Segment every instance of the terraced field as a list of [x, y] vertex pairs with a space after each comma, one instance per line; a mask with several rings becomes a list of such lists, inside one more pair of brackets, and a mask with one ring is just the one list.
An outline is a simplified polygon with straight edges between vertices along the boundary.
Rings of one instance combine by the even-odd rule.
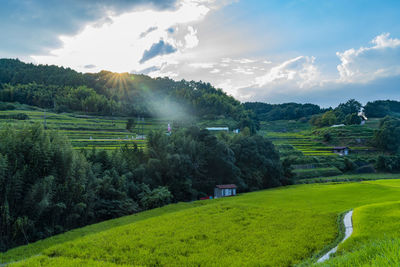
[[[126, 130], [126, 123], [128, 118], [81, 115], [66, 113], [61, 114], [46, 112], [43, 110], [13, 110], [9, 111], [0, 111], [0, 125], [8, 124], [17, 128], [26, 123], [41, 123], [51, 130], [54, 129], [66, 135], [71, 141], [75, 149], [91, 149], [95, 147], [99, 149], [114, 149], [126, 145], [136, 145], [141, 148], [145, 147], [146, 143], [142, 135], [146, 135], [152, 130], [163, 128], [167, 128], [167, 120], [146, 119], [139, 124], [130, 132]], [[26, 114], [29, 118], [25, 120], [13, 119], [18, 114]]]
[[368, 125], [360, 126], [362, 125], [349, 125], [351, 126], [335, 127], [328, 127], [315, 130], [312, 131], [312, 134], [320, 137], [321, 138], [326, 134], [330, 134], [330, 143], [337, 145], [345, 145], [361, 151], [369, 149], [373, 149], [370, 146], [370, 141], [374, 134], [374, 129], [369, 127]]
[[261, 122], [261, 130], [262, 134], [273, 142], [284, 156], [286, 155], [295, 154], [307, 156], [332, 156], [336, 155], [332, 151], [332, 147], [327, 146], [321, 142], [321, 140], [311, 133], [311, 127], [308, 122], [288, 121], [283, 121]]
[[338, 215], [350, 209], [354, 209], [354, 235], [339, 248], [340, 256], [323, 263], [327, 266], [365, 266], [374, 261], [374, 257], [393, 266], [398, 266], [400, 262], [398, 255], [399, 233], [399, 208], [400, 180], [383, 180], [354, 183], [334, 183], [290, 186], [244, 194], [237, 197], [175, 204], [78, 229], [25, 246], [18, 247], [0, 255], [1, 263], [17, 261], [9, 266], [189, 266], [291, 266], [302, 263], [306, 266], [314, 265], [318, 258], [333, 246], [338, 234]]
[[267, 132], [266, 132], [264, 136], [271, 140], [274, 144], [278, 146], [278, 150], [283, 145], [290, 145], [294, 148], [299, 151], [306, 156], [332, 156], [337, 155], [332, 152], [332, 147], [326, 146], [319, 140], [314, 136], [313, 136], [306, 131], [301, 131], [303, 132], [293, 133]]
[[[373, 136], [374, 130], [377, 127], [378, 119], [372, 119], [364, 126], [357, 125], [331, 128], [333, 127], [329, 127], [318, 129], [313, 129], [307, 122], [287, 121], [283, 121], [265, 122], [261, 124], [261, 131], [263, 135], [271, 140], [277, 146], [279, 150], [285, 154], [289, 154], [296, 151], [305, 156], [332, 156], [337, 155], [332, 152], [334, 146], [348, 146], [354, 153], [364, 153], [375, 152], [369, 142]], [[323, 140], [324, 134], [327, 134], [328, 132], [330, 136], [329, 145], [327, 145]]]

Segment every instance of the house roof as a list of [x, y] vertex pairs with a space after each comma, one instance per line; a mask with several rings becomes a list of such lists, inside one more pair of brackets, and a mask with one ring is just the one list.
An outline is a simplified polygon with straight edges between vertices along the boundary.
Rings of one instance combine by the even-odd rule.
[[229, 128], [227, 127], [209, 127], [205, 129], [208, 129], [206, 130], [213, 131], [229, 131]]
[[335, 150], [339, 150], [348, 149], [348, 147], [346, 146], [340, 146], [332, 148]]
[[226, 184], [224, 185], [216, 185], [216, 188], [223, 189], [233, 189], [238, 187], [234, 184]]

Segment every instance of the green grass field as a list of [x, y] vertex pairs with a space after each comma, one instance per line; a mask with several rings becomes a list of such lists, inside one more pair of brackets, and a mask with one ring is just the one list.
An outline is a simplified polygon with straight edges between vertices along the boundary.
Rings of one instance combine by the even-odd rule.
[[[327, 266], [400, 266], [400, 201], [394, 201], [367, 205], [354, 209], [353, 222], [354, 231], [350, 239], [340, 245], [336, 256], [325, 263], [320, 265]], [[400, 183], [389, 181], [380, 181], [369, 182], [372, 184], [377, 184], [392, 187], [399, 187]]]
[[[315, 259], [334, 241], [338, 234], [337, 216], [348, 209], [355, 209], [355, 218], [361, 214], [367, 214], [356, 223], [354, 237], [358, 236], [357, 227], [363, 226], [359, 233], [372, 232], [374, 224], [366, 225], [376, 211], [364, 212], [363, 206], [379, 209], [379, 204], [399, 202], [400, 192], [400, 180], [383, 180], [352, 183], [336, 183], [297, 185], [244, 194], [237, 197], [175, 204], [161, 208], [82, 228], [25, 246], [15, 248], [1, 255], [2, 263], [29, 258], [10, 266], [74, 266], [78, 265], [93, 266], [154, 265], [173, 266], [193, 265], [200, 266], [290, 266]], [[355, 245], [343, 246], [340, 250], [343, 255], [335, 259], [346, 256], [349, 250], [359, 248], [358, 244], [377, 238], [371, 235], [371, 238], [347, 239]], [[384, 241], [390, 245], [399, 244], [394, 235]], [[393, 231], [399, 227], [392, 225]], [[395, 215], [399, 211], [393, 210]], [[396, 216], [391, 223], [395, 223]], [[383, 236], [377, 232], [377, 236]]]

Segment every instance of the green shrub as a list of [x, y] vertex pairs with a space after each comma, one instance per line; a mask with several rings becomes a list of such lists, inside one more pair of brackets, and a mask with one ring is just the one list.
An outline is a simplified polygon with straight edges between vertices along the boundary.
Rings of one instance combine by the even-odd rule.
[[14, 110], [15, 108], [15, 106], [14, 105], [10, 103], [0, 102], [0, 111], [10, 110]]
[[292, 172], [296, 174], [296, 178], [301, 179], [312, 178], [316, 177], [331, 176], [341, 175], [342, 173], [338, 168], [334, 167], [331, 167], [327, 168], [321, 168], [307, 169], [303, 169], [295, 170]]
[[356, 173], [374, 173], [376, 172], [373, 166], [371, 165], [367, 165], [360, 167], [356, 169]]
[[0, 119], [7, 119], [24, 120], [28, 120], [29, 118], [29, 116], [27, 114], [23, 113], [16, 113], [18, 114], [0, 115]]

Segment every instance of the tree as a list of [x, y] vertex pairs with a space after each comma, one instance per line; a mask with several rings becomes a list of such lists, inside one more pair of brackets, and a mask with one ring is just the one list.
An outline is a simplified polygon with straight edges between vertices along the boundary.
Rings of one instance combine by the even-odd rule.
[[141, 200], [141, 204], [144, 209], [150, 209], [160, 207], [167, 204], [171, 202], [173, 196], [172, 195], [168, 190], [166, 187], [158, 187], [152, 190], [147, 186], [143, 184], [143, 191], [139, 196]]
[[395, 113], [400, 113], [400, 103], [399, 101], [389, 100], [376, 100], [378, 101], [369, 102], [365, 105], [364, 110], [365, 113], [367, 117], [373, 117], [382, 118], [386, 116], [387, 115], [391, 115]]
[[321, 126], [329, 126], [333, 125], [337, 123], [337, 118], [334, 111], [329, 111], [325, 113], [324, 113], [321, 118]]
[[136, 125], [136, 121], [134, 119], [130, 118], [127, 120], [126, 128], [127, 130], [132, 132]]
[[353, 114], [348, 114], [345, 118], [345, 124], [348, 125], [359, 125], [361, 123], [361, 119], [358, 115], [357, 113], [351, 113]]
[[337, 112], [344, 114], [344, 116], [354, 113], [358, 114], [360, 111], [362, 107], [362, 104], [354, 99], [351, 99], [346, 102], [347, 103], [342, 103], [334, 110]]
[[283, 178], [279, 155], [274, 146], [269, 140], [258, 135], [250, 136], [241, 135], [236, 136], [232, 141], [231, 147], [236, 157], [235, 165], [240, 169], [240, 176], [242, 183], [238, 185], [241, 190], [249, 191], [282, 185]]
[[377, 147], [390, 152], [394, 153], [399, 152], [400, 148], [400, 119], [395, 118], [387, 116], [381, 120], [379, 128], [375, 133], [374, 138], [374, 142]]

